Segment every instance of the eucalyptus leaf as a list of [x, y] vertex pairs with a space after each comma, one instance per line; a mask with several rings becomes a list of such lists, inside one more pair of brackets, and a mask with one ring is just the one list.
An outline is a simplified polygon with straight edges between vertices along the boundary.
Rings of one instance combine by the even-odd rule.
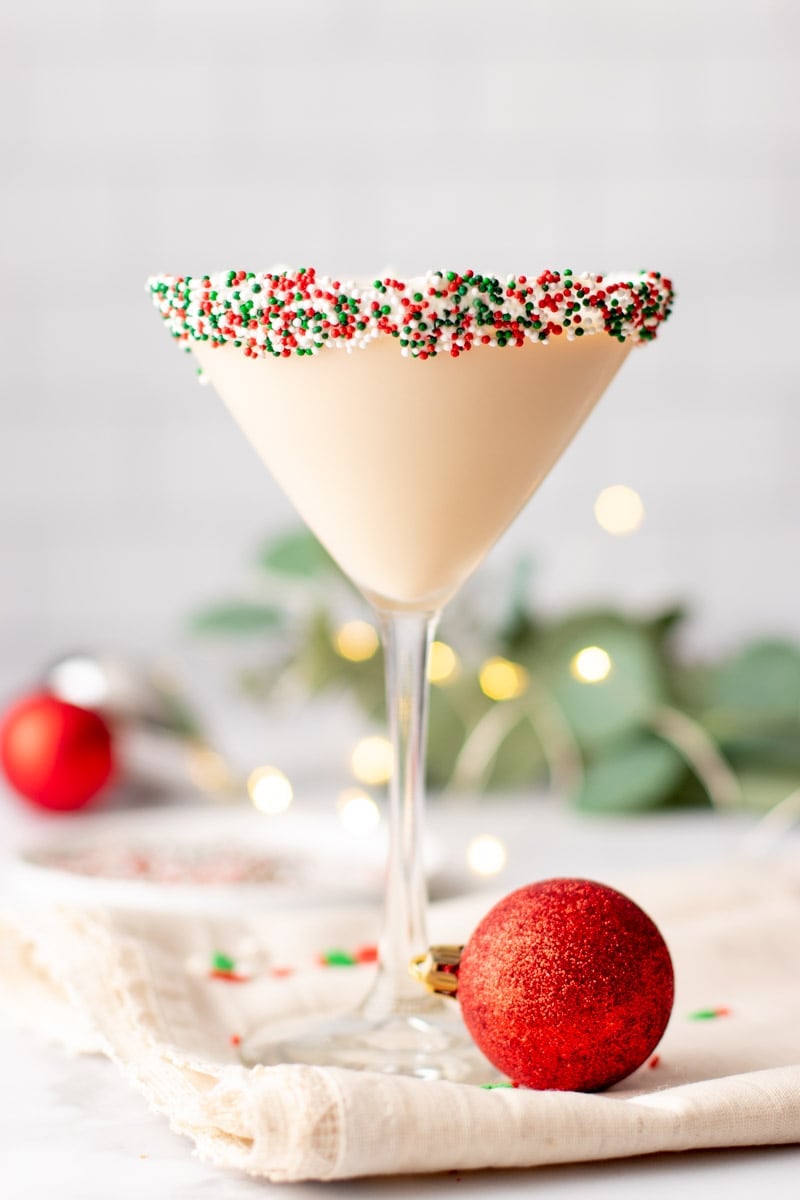
[[301, 530], [282, 535], [265, 546], [258, 557], [258, 564], [266, 571], [280, 575], [296, 578], [307, 578], [331, 572], [339, 573], [339, 569], [332, 558], [314, 535], [309, 530]]
[[800, 647], [789, 641], [775, 640], [764, 640], [750, 646], [723, 665], [715, 673], [710, 687], [709, 707], [733, 713], [748, 714], [755, 718], [788, 719], [800, 722]]
[[546, 779], [548, 774], [547, 764], [539, 738], [529, 719], [523, 717], [510, 731], [503, 741], [500, 747], [486, 779], [486, 790], [520, 790]]
[[[666, 694], [666, 683], [661, 660], [652, 640], [640, 626], [615, 613], [597, 612], [572, 618], [550, 629], [530, 665], [531, 670], [550, 691], [566, 717], [577, 739], [590, 748], [621, 736], [639, 727], [652, 709], [662, 702]], [[606, 652], [610, 660], [610, 669], [606, 677], [596, 682], [582, 680], [576, 669], [576, 656], [587, 647], [597, 647]]]
[[714, 668], [706, 664], [685, 664], [670, 657], [664, 659], [664, 667], [667, 684], [673, 703], [679, 707], [697, 712], [708, 708], [713, 681]]
[[533, 560], [528, 557], [523, 557], [515, 564], [510, 584], [510, 594], [507, 615], [499, 631], [499, 635], [509, 653], [514, 653], [534, 639], [538, 630], [538, 626], [533, 617], [528, 598], [531, 578], [533, 574]]
[[311, 693], [315, 693], [343, 680], [347, 672], [346, 662], [336, 653], [333, 644], [333, 626], [329, 616], [325, 612], [317, 611], [313, 616], [298, 650], [297, 669]]
[[674, 605], [648, 621], [643, 627], [647, 630], [660, 646], [673, 632], [677, 625], [686, 619], [686, 609], [680, 605]]
[[582, 784], [575, 798], [577, 804], [583, 811], [614, 813], [648, 810], [662, 806], [677, 790], [686, 774], [686, 767], [682, 758], [672, 746], [651, 733], [641, 732], [610, 746], [586, 765]]
[[204, 634], [225, 635], [253, 635], [275, 630], [283, 624], [284, 616], [282, 610], [273, 605], [240, 601], [226, 602], [198, 613], [192, 620], [193, 631]]
[[200, 739], [203, 735], [202, 725], [198, 717], [191, 708], [187, 700], [181, 695], [168, 689], [157, 688], [160, 703], [162, 708], [161, 725], [175, 735], [185, 738]]
[[800, 770], [800, 725], [780, 726], [764, 729], [756, 719], [746, 725], [738, 734], [725, 736], [720, 739], [720, 747], [733, 765], [745, 769], [750, 765], [767, 764], [778, 769]]

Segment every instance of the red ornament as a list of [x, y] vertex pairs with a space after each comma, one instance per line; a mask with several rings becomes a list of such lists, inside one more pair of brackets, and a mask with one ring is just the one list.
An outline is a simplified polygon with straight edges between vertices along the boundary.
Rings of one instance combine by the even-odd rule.
[[0, 726], [0, 762], [8, 780], [19, 794], [37, 806], [56, 811], [71, 811], [83, 807], [108, 783], [114, 771], [112, 739], [108, 726], [97, 713], [77, 707], [46, 694], [35, 694], [15, 704], [6, 714]]
[[630, 899], [606, 885], [579, 879], [555, 879], [523, 887], [501, 900], [483, 919], [465, 947], [436, 946], [412, 963], [412, 973], [431, 990], [458, 997], [468, 1031], [484, 1055], [518, 1087], [596, 1092], [615, 1084], [647, 1061], [666, 1029], [674, 999], [673, 969], [667, 946], [652, 920]]
[[555, 879], [523, 887], [500, 901], [479, 924], [463, 951], [458, 969], [458, 995], [467, 1029], [486, 1057], [515, 1083], [538, 1089], [599, 1091], [623, 1079], [648, 1059], [666, 1028], [674, 998], [673, 968], [666, 944], [652, 920], [631, 900], [608, 886], [580, 879]]

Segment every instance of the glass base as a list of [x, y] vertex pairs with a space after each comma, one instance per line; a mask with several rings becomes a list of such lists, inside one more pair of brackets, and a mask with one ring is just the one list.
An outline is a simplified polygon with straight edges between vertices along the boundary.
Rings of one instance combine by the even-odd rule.
[[241, 1058], [248, 1065], [291, 1063], [339, 1067], [410, 1076], [422, 1079], [478, 1084], [497, 1082], [501, 1077], [470, 1039], [454, 1004], [436, 999], [423, 1013], [394, 1013], [381, 1019], [371, 1019], [359, 1011], [321, 1024], [317, 1021], [299, 1028], [296, 1023], [283, 1033], [273, 1025], [245, 1038], [240, 1047]]

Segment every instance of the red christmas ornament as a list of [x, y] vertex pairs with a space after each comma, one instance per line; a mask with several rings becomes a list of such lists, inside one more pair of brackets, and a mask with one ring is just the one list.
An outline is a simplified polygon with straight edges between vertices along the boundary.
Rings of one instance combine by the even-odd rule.
[[667, 946], [652, 920], [631, 899], [602, 884], [580, 879], [555, 879], [523, 887], [501, 900], [481, 922], [459, 956], [452, 948], [431, 948], [426, 981], [435, 990], [456, 991], [468, 1031], [484, 1055], [516, 1084], [532, 1088], [594, 1092], [611, 1086], [643, 1064], [661, 1039], [671, 1012], [674, 995], [673, 969]]
[[46, 694], [36, 694], [16, 703], [6, 714], [0, 726], [0, 762], [9, 782], [21, 796], [40, 807], [57, 811], [71, 811], [83, 807], [106, 785], [114, 771], [112, 739], [108, 726], [97, 713], [85, 710]]

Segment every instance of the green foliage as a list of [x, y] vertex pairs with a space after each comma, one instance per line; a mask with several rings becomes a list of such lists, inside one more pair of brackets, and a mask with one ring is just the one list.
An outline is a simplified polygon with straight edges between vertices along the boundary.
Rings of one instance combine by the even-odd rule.
[[527, 714], [517, 720], [498, 746], [494, 759], [489, 763], [485, 779], [486, 791], [503, 790], [521, 791], [530, 787], [531, 781], [547, 777], [547, 764], [535, 724]]
[[326, 573], [339, 573], [336, 565], [328, 553], [310, 531], [303, 529], [283, 536], [266, 544], [259, 557], [259, 565], [268, 572], [295, 578], [305, 579]]
[[620, 813], [660, 807], [669, 802], [687, 772], [685, 762], [673, 747], [653, 734], [645, 731], [638, 731], [606, 746], [585, 765], [584, 776], [576, 796], [576, 802], [581, 809], [594, 812]]
[[[531, 654], [520, 659], [540, 683], [548, 688], [556, 702], [567, 716], [575, 736], [584, 747], [593, 748], [630, 733], [647, 721], [654, 708], [666, 699], [666, 684], [658, 645], [649, 628], [613, 612], [595, 612], [573, 617], [544, 629], [538, 644]], [[584, 647], [600, 647], [609, 655], [612, 665], [610, 673], [602, 682], [588, 684], [573, 675], [570, 664]]]
[[800, 720], [800, 647], [785, 641], [760, 641], [746, 648], [718, 670], [710, 680], [709, 697], [711, 705], [729, 718], [732, 726], [747, 727], [750, 720], [754, 718], [765, 723], [784, 722], [795, 724]]
[[242, 602], [231, 602], [217, 605], [199, 613], [192, 619], [192, 627], [195, 632], [218, 635], [253, 635], [273, 631], [282, 624], [284, 615], [282, 611], [274, 605]]
[[[489, 628], [469, 602], [470, 589], [447, 610], [442, 636], [462, 657], [460, 672], [431, 689], [428, 776], [433, 788], [452, 786], [475, 790], [524, 789], [548, 779], [584, 811], [602, 813], [643, 811], [677, 803], [741, 804], [766, 809], [800, 785], [800, 647], [788, 641], [758, 641], [721, 663], [685, 663], [674, 653], [671, 635], [686, 614], [673, 607], [644, 620], [604, 608], [548, 621], [534, 612], [528, 597], [533, 568], [525, 559], [512, 570], [504, 616]], [[268, 543], [258, 557], [260, 585], [258, 598], [214, 606], [194, 618], [193, 629], [206, 635], [260, 639], [283, 654], [278, 663], [273, 652], [269, 667], [254, 667], [240, 680], [245, 693], [258, 703], [268, 703], [276, 681], [290, 674], [301, 694], [349, 694], [374, 728], [383, 722], [385, 709], [382, 652], [358, 663], [342, 657], [335, 645], [341, 620], [371, 619], [365, 603], [313, 535], [302, 529]], [[525, 685], [513, 699], [495, 702], [482, 693], [478, 677], [482, 662], [500, 655], [521, 667]], [[587, 647], [600, 647], [610, 658], [610, 669], [602, 679], [587, 682], [576, 668], [576, 656]]]

